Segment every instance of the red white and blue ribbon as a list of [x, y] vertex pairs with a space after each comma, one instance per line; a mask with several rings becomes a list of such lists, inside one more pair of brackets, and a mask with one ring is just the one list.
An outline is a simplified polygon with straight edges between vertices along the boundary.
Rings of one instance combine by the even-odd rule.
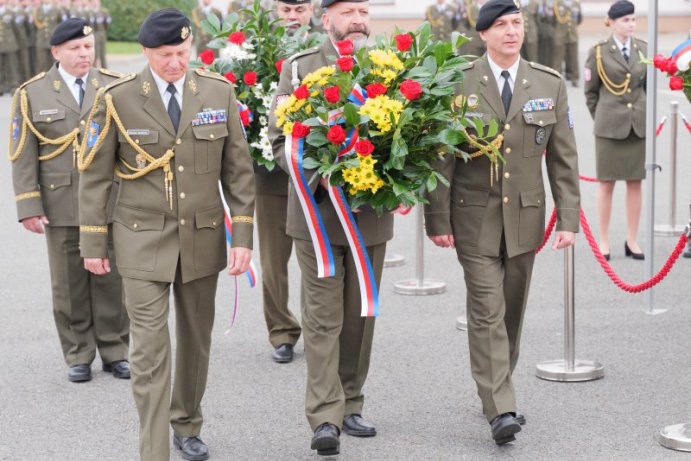
[[317, 270], [319, 278], [331, 277], [335, 275], [335, 266], [331, 247], [321, 215], [304, 173], [303, 165], [304, 145], [305, 139], [287, 135], [285, 143], [285, 154], [288, 161], [289, 172], [305, 217], [317, 260]]
[[691, 38], [683, 42], [674, 49], [671, 56], [680, 71], [684, 72], [688, 70], [691, 59]]
[[354, 259], [360, 287], [361, 301], [361, 316], [366, 317], [376, 317], [379, 313], [378, 290], [374, 273], [366, 248], [365, 244], [342, 189], [340, 186], [329, 186], [328, 191], [330, 197], [345, 233]]
[[[233, 277], [235, 286], [234, 295], [234, 302], [232, 316], [230, 326], [231, 328], [234, 324], [239, 310], [239, 293], [237, 277]], [[232, 222], [227, 212], [226, 211], [224, 220], [226, 239], [228, 247], [232, 247]], [[256, 275], [257, 271], [253, 260], [250, 260], [250, 265], [248, 269], [245, 273], [249, 281], [250, 287], [254, 288], [256, 285]], [[230, 328], [225, 333], [227, 334], [230, 330]]]

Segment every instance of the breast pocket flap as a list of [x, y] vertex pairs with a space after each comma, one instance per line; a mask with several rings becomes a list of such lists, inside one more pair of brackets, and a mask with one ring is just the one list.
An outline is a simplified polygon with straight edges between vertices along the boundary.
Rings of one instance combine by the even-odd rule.
[[464, 189], [459, 193], [457, 200], [457, 204], [463, 207], [466, 206], [485, 206], [488, 204], [489, 196], [489, 190]]
[[39, 180], [39, 184], [44, 188], [52, 190], [71, 185], [71, 173], [45, 173], [40, 176]]
[[544, 192], [542, 188], [534, 188], [520, 193], [522, 207], [540, 207], [544, 202]]
[[163, 213], [153, 211], [138, 209], [119, 205], [114, 209], [113, 220], [123, 225], [132, 231], [137, 232], [151, 230], [162, 230], [164, 226], [165, 216]]
[[193, 127], [194, 137], [199, 140], [214, 141], [220, 138], [227, 137], [229, 132], [225, 123], [220, 123], [218, 124], [207, 125], [197, 126]]
[[33, 122], [51, 123], [56, 121], [65, 119], [66, 115], [65, 110], [54, 110], [56, 111], [35, 112], [32, 114], [32, 118]]
[[215, 229], [224, 224], [224, 210], [220, 207], [211, 209], [197, 212], [195, 215], [196, 228], [199, 229], [206, 228], [210, 228]]
[[530, 125], [545, 126], [552, 125], [556, 123], [556, 114], [554, 110], [547, 111], [524, 112], [523, 115], [525, 123]]

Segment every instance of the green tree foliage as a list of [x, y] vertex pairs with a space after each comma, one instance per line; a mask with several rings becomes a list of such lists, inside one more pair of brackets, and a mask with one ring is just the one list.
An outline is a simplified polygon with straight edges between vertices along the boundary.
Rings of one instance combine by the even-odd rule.
[[102, 5], [109, 11], [112, 16], [112, 22], [109, 29], [108, 36], [110, 40], [121, 41], [132, 41], [136, 42], [140, 26], [149, 14], [159, 9], [173, 7], [179, 9], [190, 17], [192, 9], [197, 5], [197, 0], [103, 0]]

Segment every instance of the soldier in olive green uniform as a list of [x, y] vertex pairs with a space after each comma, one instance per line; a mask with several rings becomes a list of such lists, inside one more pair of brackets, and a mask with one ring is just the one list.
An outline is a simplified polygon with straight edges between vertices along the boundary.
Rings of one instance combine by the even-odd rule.
[[446, 41], [450, 39], [451, 32], [453, 29], [453, 22], [455, 13], [453, 8], [445, 2], [447, 0], [436, 0], [436, 3], [428, 7], [425, 14], [425, 18], [430, 24], [433, 37], [437, 40]]
[[74, 382], [91, 380], [90, 366], [98, 349], [105, 369], [122, 378], [129, 378], [128, 355], [128, 321], [122, 301], [122, 281], [114, 265], [108, 275], [94, 276], [85, 270], [79, 253], [78, 204], [78, 185], [80, 177], [76, 167], [76, 151], [83, 140], [80, 134], [97, 90], [119, 77], [109, 71], [90, 69], [93, 58], [93, 36], [82, 19], [73, 18], [56, 29], [52, 41], [60, 63], [21, 86], [13, 99], [11, 160], [18, 218], [29, 231], [46, 234], [52, 284], [54, 316], [65, 360], [70, 368], [68, 378]]
[[56, 27], [62, 20], [62, 13], [55, 4], [55, 1], [51, 1], [42, 4], [34, 10], [33, 22], [37, 30], [36, 35], [36, 72], [47, 71], [53, 65], [53, 58], [51, 52], [50, 39]]
[[6, 0], [0, 0], [0, 94], [11, 91], [19, 85], [19, 76], [17, 70], [19, 66], [18, 53], [19, 49], [17, 37], [15, 33], [15, 12], [6, 5]]
[[[208, 43], [214, 38], [204, 31], [201, 26], [201, 22], [209, 15], [212, 14], [216, 15], [220, 22], [224, 19], [221, 11], [211, 5], [211, 0], [200, 0], [199, 5], [192, 10], [192, 22], [194, 26], [194, 32], [196, 52], [198, 55], [207, 48]], [[214, 50], [215, 55], [218, 55], [217, 50]]]
[[[304, 215], [293, 185], [289, 185], [287, 232], [293, 239], [302, 274], [302, 324], [307, 366], [306, 416], [314, 433], [311, 446], [321, 454], [338, 454], [340, 429], [351, 435], [365, 437], [376, 435], [376, 429], [361, 416], [364, 400], [362, 390], [368, 372], [374, 327], [374, 318], [361, 318], [360, 289], [353, 257], [333, 205], [325, 196], [326, 192], [318, 182], [313, 181], [313, 189], [334, 256], [336, 277], [318, 279], [316, 258]], [[354, 1], [323, 0], [322, 7], [326, 9], [324, 26], [330, 38], [322, 46], [297, 54], [284, 64], [277, 92], [277, 101], [294, 92], [293, 80], [300, 81], [309, 73], [323, 66], [333, 65], [338, 53], [332, 44], [345, 38], [363, 44], [369, 34], [369, 1]], [[393, 219], [391, 214], [379, 216], [371, 209], [363, 209], [354, 215], [368, 251], [378, 286], [381, 279], [386, 243], [393, 235]], [[276, 119], [272, 110], [269, 125], [269, 135], [273, 143], [276, 160], [287, 171], [287, 160], [284, 154], [284, 138], [281, 131], [275, 126]], [[341, 14], [346, 10], [350, 12], [347, 16]]]
[[30, 67], [28, 41], [28, 31], [26, 25], [29, 19], [29, 14], [25, 9], [20, 6], [18, 2], [11, 0], [9, 3], [12, 7], [14, 15], [14, 31], [18, 46], [17, 55], [18, 66], [17, 71], [20, 83], [29, 79], [33, 76]]
[[102, 7], [100, 0], [91, 0], [91, 9], [93, 20], [94, 35], [96, 39], [96, 46], [97, 60], [100, 64], [98, 65], [105, 67], [106, 65], [107, 40], [109, 27], [112, 21], [112, 18], [108, 10]]
[[580, 3], [576, 0], [553, 0], [552, 15], [553, 30], [551, 44], [551, 67], [561, 73], [566, 63], [566, 78], [574, 83], [578, 80], [578, 54], [577, 46], [578, 40], [577, 31], [577, 27], [582, 20], [580, 8]]
[[37, 73], [36, 36], [36, 31], [37, 31], [34, 20], [35, 11], [39, 6], [32, 6], [32, 0], [20, 0], [20, 3], [27, 15], [27, 19], [25, 23], [29, 61], [30, 77]]
[[[287, 363], [293, 360], [293, 349], [301, 334], [300, 324], [288, 307], [289, 294], [288, 289], [288, 266], [293, 244], [292, 239], [286, 232], [289, 175], [277, 167], [270, 171], [259, 165], [255, 165], [256, 215], [259, 243], [264, 314], [269, 334], [269, 340], [274, 349], [272, 356], [277, 363]], [[301, 26], [310, 23], [311, 11], [301, 10], [311, 7], [310, 0], [276, 0], [276, 13], [279, 18], [296, 22]]]
[[584, 70], [586, 104], [594, 120], [596, 159], [596, 174], [599, 181], [598, 202], [600, 237], [600, 249], [607, 260], [610, 256], [609, 229], [613, 192], [616, 180], [626, 180], [627, 235], [624, 253], [637, 259], [645, 259], [637, 243], [637, 235], [642, 201], [641, 190], [641, 181], [645, 176], [646, 97], [646, 65], [638, 60], [639, 53], [647, 55], [647, 43], [634, 36], [635, 30], [634, 4], [627, 1], [617, 1], [610, 7], [607, 19], [614, 32], [610, 38], [599, 42], [591, 49]]
[[315, 33], [324, 33], [323, 24], [323, 16], [324, 12], [320, 5], [321, 1], [319, 0], [312, 0], [313, 12], [312, 19], [310, 23], [310, 32]]
[[525, 37], [521, 53], [523, 58], [532, 62], [538, 62], [539, 48], [539, 39], [537, 13], [538, 9], [538, 0], [521, 0], [521, 8], [524, 20], [524, 25]]
[[570, 81], [574, 87], [578, 86], [578, 82], [580, 75], [580, 69], [578, 55], [578, 27], [582, 22], [582, 13], [580, 0], [572, 0], [571, 6], [572, 16], [572, 20], [567, 31], [565, 54], [565, 78]]
[[511, 442], [526, 418], [516, 414], [516, 399], [511, 376], [518, 359], [522, 324], [536, 249], [544, 237], [546, 200], [542, 174], [542, 158], [546, 159], [546, 168], [557, 212], [557, 230], [553, 248], [563, 248], [572, 244], [578, 228], [580, 201], [576, 146], [564, 82], [556, 71], [520, 58], [520, 48], [523, 38], [522, 15], [513, 0], [490, 0], [481, 10], [476, 27], [487, 45], [488, 53], [480, 59], [466, 66], [462, 95], [467, 97], [469, 116], [480, 118], [487, 126], [491, 120], [497, 120], [503, 128], [503, 143], [500, 150], [506, 162], [498, 165], [495, 175], [486, 155], [467, 161], [447, 156], [440, 161], [439, 168], [451, 184], [450, 188], [440, 187], [429, 196], [430, 203], [426, 208], [426, 231], [435, 244], [444, 247], [454, 247], [464, 271], [467, 290], [468, 334], [471, 368], [486, 417], [491, 426], [492, 436], [497, 444]]
[[[108, 236], [104, 208], [111, 186], [114, 169], [122, 182], [113, 214], [113, 233], [115, 252], [122, 276], [133, 341], [131, 358], [133, 392], [140, 419], [140, 457], [146, 461], [170, 459], [169, 424], [174, 428], [174, 444], [186, 459], [204, 460], [210, 455], [200, 436], [203, 420], [200, 404], [206, 388], [218, 274], [227, 265], [231, 275], [239, 275], [250, 266], [253, 226], [254, 189], [252, 165], [231, 83], [216, 74], [187, 70], [193, 41], [190, 21], [181, 11], [170, 8], [151, 13], [142, 25], [138, 37], [149, 63], [141, 73], [130, 75], [110, 85], [99, 95], [88, 124], [89, 138], [80, 153], [81, 252], [87, 269], [99, 274], [108, 263], [105, 246]], [[175, 301], [177, 351], [175, 361], [175, 376], [171, 398], [171, 347], [168, 329], [169, 297], [172, 288]], [[224, 213], [219, 181], [232, 218], [233, 246], [228, 255], [225, 242]]]
[[461, 55], [480, 56], [485, 52], [485, 47], [484, 43], [480, 38], [478, 33], [475, 29], [476, 22], [480, 8], [484, 4], [484, 0], [460, 0], [463, 2], [462, 13], [462, 21], [456, 28], [472, 40], [463, 45], [459, 51]]
[[552, 66], [552, 58], [553, 36], [555, 27], [554, 10], [554, 2], [558, 0], [539, 0], [537, 16], [538, 26], [538, 62], [547, 66]]

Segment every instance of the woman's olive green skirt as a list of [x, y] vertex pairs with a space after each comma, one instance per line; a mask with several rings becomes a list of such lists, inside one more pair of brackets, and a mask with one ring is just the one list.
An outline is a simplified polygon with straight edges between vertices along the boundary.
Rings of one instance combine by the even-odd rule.
[[596, 160], [596, 171], [597, 179], [601, 181], [630, 180], [640, 180], [645, 179], [645, 151], [646, 145], [645, 138], [639, 138], [632, 130], [628, 137], [622, 140], [613, 139], [595, 136]]

